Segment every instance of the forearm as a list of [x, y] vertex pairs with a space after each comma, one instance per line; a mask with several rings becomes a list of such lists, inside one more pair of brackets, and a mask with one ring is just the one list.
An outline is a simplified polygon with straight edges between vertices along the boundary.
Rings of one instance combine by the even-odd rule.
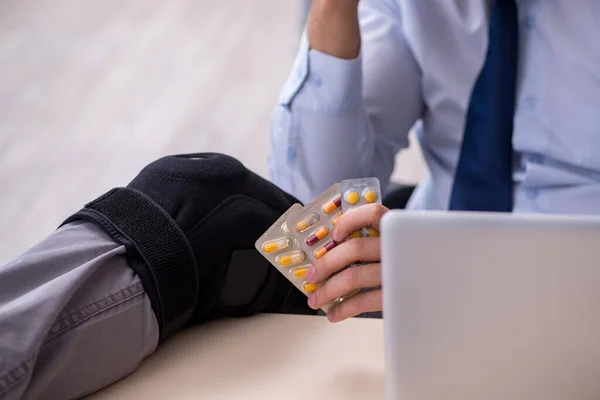
[[[271, 128], [269, 166], [271, 179], [280, 187], [294, 195], [304, 202], [309, 201], [333, 183], [343, 179], [360, 176], [367, 173], [363, 161], [369, 159], [364, 141], [372, 140], [366, 128], [368, 124], [361, 91], [362, 73], [361, 59], [342, 60], [314, 50], [309, 50], [306, 34], [302, 43], [297, 65], [283, 91], [279, 104], [272, 117]], [[308, 71], [305, 76], [302, 71], [306, 62]], [[297, 82], [295, 76], [302, 76], [301, 81]]]
[[312, 47], [307, 34], [303, 38], [294, 67], [279, 99], [279, 104], [272, 117], [269, 166], [272, 181], [303, 201], [309, 201], [335, 181], [363, 176], [377, 176], [385, 189], [393, 169], [395, 154], [408, 144], [408, 131], [421, 114], [424, 106], [421, 95], [420, 70], [403, 35], [401, 12], [396, 2], [391, 0], [362, 0], [359, 10], [362, 45], [358, 57], [348, 60], [326, 54]]
[[139, 279], [126, 263], [124, 247], [115, 243], [93, 224], [77, 222], [65, 226], [12, 262], [0, 268], [0, 398], [74, 398], [93, 392], [133, 372], [142, 360], [153, 351], [158, 342], [158, 327], [148, 299]]
[[307, 30], [308, 38], [311, 48], [332, 56], [342, 59], [353, 59], [358, 57], [361, 42], [358, 13], [358, 0], [313, 0], [313, 2], [307, 25]]

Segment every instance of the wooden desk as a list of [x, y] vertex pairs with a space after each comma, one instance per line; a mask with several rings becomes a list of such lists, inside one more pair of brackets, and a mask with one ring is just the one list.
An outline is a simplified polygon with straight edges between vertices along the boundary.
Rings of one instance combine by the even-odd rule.
[[166, 342], [132, 375], [91, 397], [97, 399], [282, 399], [290, 400], [325, 399], [361, 399], [376, 400], [385, 398], [384, 371], [383, 320], [355, 319], [333, 325], [322, 317], [271, 315], [262, 315], [251, 318], [219, 321], [208, 325], [189, 329]]

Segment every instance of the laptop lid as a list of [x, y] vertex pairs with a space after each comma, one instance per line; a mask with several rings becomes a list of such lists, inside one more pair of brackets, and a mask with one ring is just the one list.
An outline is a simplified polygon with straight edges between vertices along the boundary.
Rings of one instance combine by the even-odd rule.
[[600, 399], [600, 218], [521, 215], [391, 211], [382, 222], [382, 248], [387, 394], [390, 399], [414, 400], [569, 399]]

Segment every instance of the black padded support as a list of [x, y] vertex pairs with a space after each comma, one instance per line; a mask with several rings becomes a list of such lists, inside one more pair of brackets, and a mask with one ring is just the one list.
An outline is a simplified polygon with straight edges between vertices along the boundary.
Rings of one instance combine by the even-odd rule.
[[284, 279], [256, 249], [250, 250], [237, 250], [232, 253], [226, 278], [219, 299], [220, 304], [227, 307], [236, 306], [243, 306], [244, 315], [251, 315], [261, 312], [277, 312], [285, 301], [290, 290], [297, 290]]
[[161, 341], [183, 327], [192, 316], [198, 297], [198, 277], [193, 251], [184, 233], [170, 215], [145, 194], [130, 188], [116, 188], [88, 204], [83, 209], [66, 220], [63, 224], [81, 219], [95, 222], [100, 225], [113, 240], [126, 246], [129, 259], [141, 259], [139, 263], [129, 263], [136, 270], [149, 297], [159, 325]]

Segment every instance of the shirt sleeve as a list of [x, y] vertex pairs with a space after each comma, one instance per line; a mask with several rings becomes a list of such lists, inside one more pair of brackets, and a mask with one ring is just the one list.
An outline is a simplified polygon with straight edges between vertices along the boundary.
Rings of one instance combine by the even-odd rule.
[[5, 266], [0, 267], [0, 399], [41, 398], [77, 398], [98, 390], [135, 371], [143, 359], [153, 352], [158, 342], [158, 325], [147, 296], [138, 277], [126, 262], [124, 246], [115, 243], [99, 228], [89, 222], [75, 222], [60, 228], [43, 241]]
[[271, 178], [276, 184], [305, 202], [309, 201], [333, 183], [350, 178], [370, 176], [377, 176], [385, 189], [393, 170], [396, 153], [408, 145], [408, 133], [412, 125], [419, 119], [424, 108], [421, 92], [420, 71], [404, 35], [400, 6], [394, 0], [362, 0], [359, 10], [362, 40], [361, 54], [356, 60], [343, 60], [310, 49], [306, 34], [302, 38], [298, 55], [291, 73], [281, 92], [271, 123], [269, 166]]

